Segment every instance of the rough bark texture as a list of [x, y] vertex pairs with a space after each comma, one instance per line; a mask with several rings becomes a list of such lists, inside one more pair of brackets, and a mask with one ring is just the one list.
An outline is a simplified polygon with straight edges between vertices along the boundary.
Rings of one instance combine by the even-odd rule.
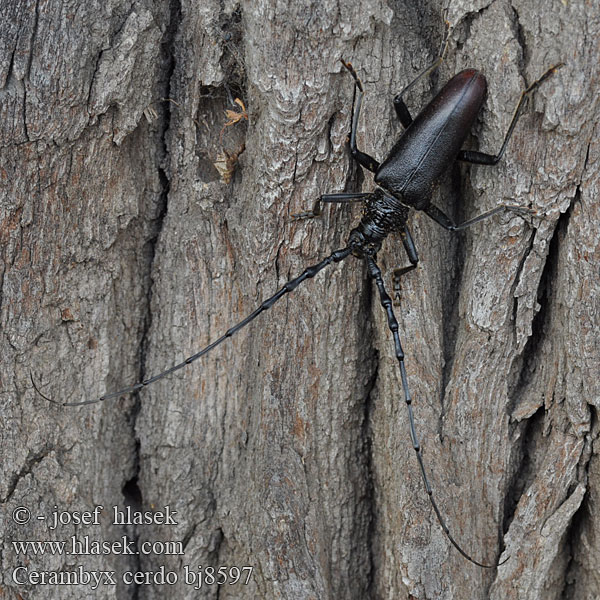
[[[499, 167], [455, 166], [435, 193], [434, 202], [462, 221], [503, 201], [535, 208], [541, 217], [500, 216], [452, 236], [418, 213], [409, 222], [422, 262], [402, 280], [399, 319], [420, 436], [435, 495], [454, 535], [473, 556], [487, 563], [511, 556], [499, 569], [484, 570], [468, 563], [450, 546], [431, 510], [414, 458], [389, 330], [363, 265], [353, 257], [311, 279], [206, 358], [134, 395], [78, 409], [52, 406], [33, 391], [28, 372], [34, 372], [44, 393], [64, 402], [94, 397], [159, 371], [192, 354], [245, 316], [288, 279], [342, 245], [361, 210], [331, 206], [320, 220], [300, 222], [289, 219], [326, 191], [372, 189], [372, 178], [351, 162], [347, 148], [354, 85], [338, 58], [352, 59], [368, 89], [359, 134], [360, 148], [381, 160], [401, 132], [390, 99], [435, 57], [443, 31], [442, 3], [387, 0], [293, 2], [213, 0], [71, 2], [2, 0], [0, 27], [0, 289], [1, 597], [16, 598], [457, 599], [590, 599], [600, 597], [600, 464], [598, 451], [600, 267], [598, 55], [600, 11], [596, 3], [573, 0], [452, 1], [449, 55], [437, 73], [415, 89], [408, 102], [415, 114], [440, 83], [467, 65], [483, 70], [490, 92], [467, 147], [497, 151], [520, 91], [553, 63], [568, 63], [534, 94]], [[123, 534], [136, 541], [182, 541], [185, 555], [122, 555], [16, 554], [14, 540], [119, 540]], [[18, 565], [32, 572], [115, 571], [116, 585], [21, 585], [14, 577]], [[185, 581], [185, 569], [253, 566], [249, 584], [195, 586]], [[127, 526], [112, 525], [111, 506], [157, 511], [169, 506], [178, 524]], [[105, 506], [98, 525], [67, 523], [52, 530], [37, 515], [92, 509]], [[378, 256], [385, 273], [407, 262], [399, 238], [391, 237]], [[221, 153], [241, 151], [229, 185], [214, 167]], [[172, 586], [153, 576], [136, 584], [122, 583], [127, 572], [159, 573], [173, 571], [179, 580]], [[223, 128], [238, 96], [250, 117]], [[16, 523], [13, 511], [20, 506], [32, 511], [29, 523]]]

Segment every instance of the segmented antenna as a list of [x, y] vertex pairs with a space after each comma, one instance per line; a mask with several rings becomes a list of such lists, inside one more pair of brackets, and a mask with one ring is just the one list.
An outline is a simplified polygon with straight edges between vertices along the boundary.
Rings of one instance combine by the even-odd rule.
[[350, 247], [336, 250], [327, 257], [315, 265], [307, 267], [299, 276], [289, 281], [272, 296], [266, 300], [253, 312], [240, 322], [228, 330], [219, 338], [188, 358], [156, 375], [137, 383], [128, 386], [117, 391], [106, 394], [98, 398], [76, 402], [59, 402], [43, 394], [37, 385], [31, 372], [30, 377], [34, 388], [41, 397], [52, 403], [64, 406], [82, 406], [97, 403], [123, 395], [135, 392], [181, 369], [205, 355], [254, 320], [258, 315], [267, 310], [282, 297], [293, 290], [306, 279], [312, 278], [332, 262], [338, 263], [350, 255], [352, 251]]
[[[64, 406], [82, 406], [102, 402], [126, 394], [135, 392], [181, 369], [205, 355], [247, 325], [263, 312], [267, 310], [286, 294], [292, 291], [305, 280], [313, 277], [330, 264], [342, 261], [352, 253], [353, 249], [351, 246], [335, 251], [318, 263], [308, 267], [297, 277], [289, 281], [244, 319], [228, 330], [220, 337], [190, 357], [152, 377], [94, 399], [77, 402], [59, 402], [42, 393], [34, 380], [32, 372], [30, 375], [33, 387], [40, 396], [52, 403]], [[479, 562], [466, 553], [451, 534], [433, 496], [433, 491], [428, 479], [424, 464], [421, 447], [416, 430], [411, 398], [404, 361], [404, 354], [399, 335], [399, 326], [393, 311], [392, 301], [385, 288], [381, 271], [372, 255], [366, 252], [361, 255], [366, 260], [369, 276], [375, 281], [378, 291], [381, 305], [386, 312], [388, 325], [393, 337], [396, 357], [398, 361], [402, 386], [408, 413], [410, 435], [420, 468], [423, 484], [439, 523], [447, 538], [463, 557], [479, 567], [494, 568], [503, 564], [509, 559], [489, 565]]]
[[497, 562], [493, 564], [484, 564], [474, 559], [464, 551], [451, 534], [433, 496], [433, 491], [427, 476], [422, 455], [422, 451], [416, 431], [412, 406], [412, 398], [409, 390], [404, 360], [404, 355], [399, 336], [399, 326], [393, 311], [393, 303], [385, 288], [381, 271], [372, 256], [365, 255], [369, 274], [376, 284], [378, 289], [381, 305], [387, 314], [388, 327], [392, 333], [395, 349], [395, 354], [398, 361], [405, 402], [408, 410], [409, 427], [412, 444], [416, 454], [419, 465], [424, 486], [438, 521], [448, 539], [463, 557], [477, 566], [484, 568], [495, 568], [505, 563], [510, 557], [508, 557], [501, 562]]

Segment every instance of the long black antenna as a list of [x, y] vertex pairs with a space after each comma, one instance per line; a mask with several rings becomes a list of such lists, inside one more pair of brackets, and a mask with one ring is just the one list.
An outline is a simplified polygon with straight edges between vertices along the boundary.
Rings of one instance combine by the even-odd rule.
[[297, 277], [289, 281], [272, 296], [266, 300], [255, 310], [243, 320], [228, 330], [220, 337], [196, 353], [177, 364], [154, 376], [116, 391], [104, 395], [98, 398], [76, 402], [59, 402], [50, 398], [41, 392], [35, 382], [31, 372], [30, 376], [33, 386], [37, 393], [45, 399], [50, 402], [64, 406], [80, 406], [97, 403], [139, 390], [183, 368], [208, 353], [228, 338], [232, 336], [256, 318], [259, 314], [268, 309], [286, 294], [292, 291], [300, 284], [307, 279], [312, 278], [332, 262], [338, 263], [350, 255], [352, 251], [350, 246], [333, 252], [319, 263], [308, 267]]
[[505, 563], [511, 557], [507, 557], [504, 561], [489, 565], [479, 562], [466, 553], [451, 534], [433, 496], [433, 491], [427, 476], [423, 460], [421, 447], [416, 431], [412, 406], [412, 399], [408, 385], [407, 376], [404, 361], [404, 355], [399, 336], [399, 326], [394, 314], [391, 299], [385, 288], [381, 271], [373, 257], [367, 254], [365, 258], [370, 276], [376, 283], [380, 298], [380, 302], [387, 314], [388, 325], [393, 337], [395, 349], [395, 354], [399, 364], [401, 378], [405, 401], [408, 411], [410, 435], [419, 465], [424, 486], [439, 523], [448, 539], [463, 557], [479, 567], [488, 568], [495, 568]]

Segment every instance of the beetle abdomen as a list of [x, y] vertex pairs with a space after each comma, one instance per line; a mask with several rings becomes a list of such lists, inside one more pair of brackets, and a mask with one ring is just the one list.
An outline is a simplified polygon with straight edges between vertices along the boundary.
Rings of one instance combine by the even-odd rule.
[[433, 189], [440, 175], [447, 169], [458, 153], [474, 121], [483, 102], [487, 87], [485, 77], [479, 72], [473, 69], [467, 69], [454, 76], [413, 121], [392, 149], [388, 157], [381, 165], [375, 176], [375, 182], [408, 205], [418, 209], [424, 209], [429, 203]]

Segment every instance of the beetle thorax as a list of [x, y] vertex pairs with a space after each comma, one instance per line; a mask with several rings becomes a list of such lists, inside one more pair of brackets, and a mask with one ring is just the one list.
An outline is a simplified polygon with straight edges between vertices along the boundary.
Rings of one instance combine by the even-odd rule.
[[402, 230], [406, 223], [410, 208], [395, 198], [386, 194], [381, 188], [377, 188], [369, 197], [364, 206], [363, 215], [358, 227], [352, 230], [349, 239], [349, 244], [354, 248], [355, 255], [369, 254], [377, 251], [389, 233]]

